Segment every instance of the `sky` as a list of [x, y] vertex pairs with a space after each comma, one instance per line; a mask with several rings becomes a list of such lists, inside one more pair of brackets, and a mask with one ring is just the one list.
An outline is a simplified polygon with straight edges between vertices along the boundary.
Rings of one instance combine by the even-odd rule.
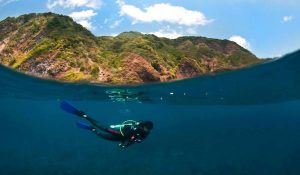
[[160, 37], [174, 38], [182, 36], [202, 36], [212, 38], [232, 40], [261, 58], [278, 57], [300, 49], [300, 0], [194, 0], [107, 0], [0, 0], [0, 21], [9, 16], [14, 17], [28, 13], [33, 13], [52, 12], [69, 16], [92, 32], [96, 36], [108, 35], [113, 36], [125, 31], [136, 31], [147, 34], [154, 34]]

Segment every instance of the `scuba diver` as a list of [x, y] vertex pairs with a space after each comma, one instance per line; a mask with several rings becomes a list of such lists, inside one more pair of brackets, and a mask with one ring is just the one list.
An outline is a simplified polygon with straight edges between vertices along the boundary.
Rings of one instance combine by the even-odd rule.
[[68, 103], [64, 101], [62, 101], [60, 105], [61, 109], [69, 113], [70, 113], [87, 120], [91, 125], [82, 122], [78, 122], [76, 123], [77, 127], [87, 130], [89, 130], [94, 133], [101, 138], [111, 141], [115, 141], [120, 142], [119, 145], [121, 148], [125, 148], [134, 143], [139, 143], [147, 137], [150, 132], [153, 128], [153, 123], [150, 121], [139, 121], [128, 120], [124, 122], [121, 124], [116, 125], [112, 125], [109, 127], [103, 125], [99, 123], [95, 120], [90, 117], [82, 111], [79, 110], [74, 107]]

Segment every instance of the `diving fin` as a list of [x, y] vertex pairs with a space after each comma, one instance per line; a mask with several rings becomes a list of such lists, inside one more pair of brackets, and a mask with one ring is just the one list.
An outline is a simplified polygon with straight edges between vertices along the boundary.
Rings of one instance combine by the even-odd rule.
[[82, 129], [89, 130], [93, 129], [94, 127], [91, 126], [85, 123], [81, 122], [77, 122], [76, 125], [77, 127]]
[[67, 102], [66, 101], [62, 101], [60, 104], [60, 108], [66, 112], [76, 115], [80, 117], [84, 117], [85, 115], [85, 113], [77, 109]]

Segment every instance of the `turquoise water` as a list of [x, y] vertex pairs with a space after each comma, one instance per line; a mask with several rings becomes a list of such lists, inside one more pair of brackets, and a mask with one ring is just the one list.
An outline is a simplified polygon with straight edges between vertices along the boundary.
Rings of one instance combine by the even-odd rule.
[[[0, 151], [0, 175], [32, 175], [36, 174], [75, 175], [91, 175], [138, 174], [143, 175], [188, 174], [205, 175], [236, 174], [251, 175], [256, 174], [269, 175], [300, 175], [300, 51], [274, 61], [246, 69], [222, 74], [169, 83], [138, 86], [126, 86], [112, 87], [87, 84], [66, 84], [38, 79], [19, 74], [0, 66], [0, 101], [1, 121], [0, 134], [1, 138]], [[59, 102], [62, 98], [67, 100], [93, 117], [105, 124], [112, 124], [119, 123], [127, 119], [143, 120], [148, 119], [155, 123], [155, 127], [152, 133], [143, 143], [134, 145], [126, 149], [120, 149], [117, 144], [99, 139], [93, 134], [75, 127], [74, 123], [79, 119], [63, 112], [59, 108]]]

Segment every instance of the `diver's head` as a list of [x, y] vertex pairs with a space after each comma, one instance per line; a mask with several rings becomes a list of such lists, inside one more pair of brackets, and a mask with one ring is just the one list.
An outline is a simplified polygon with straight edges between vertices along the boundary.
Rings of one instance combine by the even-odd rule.
[[149, 121], [141, 121], [143, 122], [139, 122], [138, 126], [145, 130], [145, 131], [149, 131], [152, 130], [154, 125], [153, 122]]

